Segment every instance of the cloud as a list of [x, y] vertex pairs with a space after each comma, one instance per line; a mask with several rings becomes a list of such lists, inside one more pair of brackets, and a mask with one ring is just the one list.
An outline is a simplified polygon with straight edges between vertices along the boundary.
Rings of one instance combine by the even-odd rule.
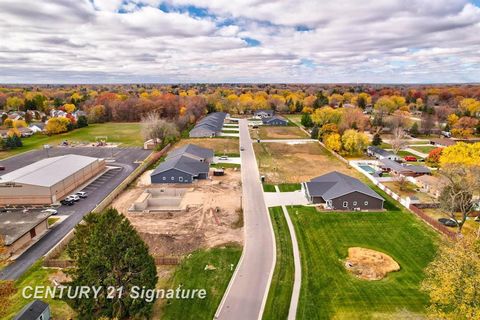
[[48, 2], [3, 0], [0, 4], [0, 82], [226, 82], [471, 82], [480, 79], [479, 35], [480, 31], [480, 7], [465, 0], [440, 0], [427, 2], [419, 0], [352, 1], [342, 0], [317, 1], [313, 0], [215, 0], [130, 0], [53, 0]]

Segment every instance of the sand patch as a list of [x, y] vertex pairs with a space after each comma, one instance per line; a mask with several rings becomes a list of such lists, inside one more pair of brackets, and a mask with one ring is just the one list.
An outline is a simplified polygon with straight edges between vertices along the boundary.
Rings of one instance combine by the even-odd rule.
[[374, 250], [357, 247], [352, 247], [348, 249], [348, 256], [345, 262], [345, 266], [347, 270], [359, 278], [366, 280], [382, 280], [388, 273], [400, 270], [400, 266], [395, 260], [386, 254]]

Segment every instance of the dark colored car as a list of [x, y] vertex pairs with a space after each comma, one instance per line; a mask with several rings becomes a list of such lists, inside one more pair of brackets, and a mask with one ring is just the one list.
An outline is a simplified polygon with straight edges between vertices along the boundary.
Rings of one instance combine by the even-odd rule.
[[0, 171], [1, 171], [5, 170], [5, 166], [0, 166]]
[[71, 206], [75, 204], [75, 201], [74, 200], [64, 199], [59, 202], [63, 205], [70, 206]]
[[455, 220], [447, 218], [439, 218], [438, 221], [442, 224], [449, 227], [457, 227], [458, 225], [458, 224]]

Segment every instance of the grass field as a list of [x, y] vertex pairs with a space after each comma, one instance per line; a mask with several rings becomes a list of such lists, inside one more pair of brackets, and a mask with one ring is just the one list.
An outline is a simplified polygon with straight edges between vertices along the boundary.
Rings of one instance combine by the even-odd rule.
[[289, 192], [301, 190], [301, 184], [297, 183], [283, 183], [285, 184], [280, 184], [278, 185], [280, 192]]
[[[422, 271], [434, 257], [436, 251], [438, 238], [436, 234], [412, 215], [402, 211], [374, 213], [320, 213], [311, 207], [293, 207], [288, 210], [294, 223], [302, 260], [302, 286], [297, 319], [399, 319], [406, 313], [421, 315], [428, 301], [427, 295], [419, 291], [419, 286], [424, 276]], [[369, 281], [361, 280], [348, 273], [343, 265], [349, 247], [363, 247], [383, 252], [389, 255], [399, 263], [401, 270], [390, 274], [381, 281]]]
[[275, 185], [271, 184], [263, 184], [263, 191], [266, 192], [276, 192]]
[[255, 143], [254, 147], [259, 167], [260, 173], [266, 177], [266, 182], [270, 184], [293, 183], [298, 183], [306, 181], [314, 177], [336, 170], [355, 177], [363, 178], [361, 174], [353, 168], [349, 168], [344, 164], [340, 162], [332, 155], [320, 145], [317, 143], [291, 144], [281, 143]]
[[402, 158], [404, 158], [406, 156], [413, 156], [417, 158], [417, 159], [419, 158], [423, 158], [419, 156], [412, 153], [408, 151], [403, 150], [399, 150], [401, 151], [398, 151], [397, 155]]
[[188, 144], [194, 144], [203, 147], [213, 149], [216, 156], [223, 155], [227, 155], [232, 157], [239, 156], [239, 139], [214, 138], [191, 138], [189, 139], [183, 139], [178, 142], [175, 146], [175, 148]]
[[276, 263], [263, 316], [262, 318], [265, 320], [287, 319], [294, 280], [294, 267], [292, 245], [288, 227], [281, 207], [274, 207], [269, 209], [270, 216], [275, 234], [276, 244]]
[[301, 126], [301, 122], [302, 114], [288, 114], [290, 115], [285, 115], [286, 118], [295, 124], [299, 126]]
[[108, 142], [118, 143], [124, 146], [143, 146], [143, 139], [140, 132], [140, 123], [105, 123], [103, 124], [92, 124], [87, 127], [73, 130], [73, 131], [61, 134], [50, 136], [42, 134], [36, 134], [31, 137], [25, 138], [22, 139], [23, 147], [11, 150], [0, 152], [0, 159], [2, 159], [16, 154], [40, 148], [47, 144], [53, 145], [58, 144], [65, 140], [72, 142], [95, 142], [95, 138], [99, 136], [107, 136]]
[[296, 126], [261, 126], [257, 129], [252, 129], [251, 133], [252, 139], [263, 139], [261, 140], [268, 139], [302, 139], [309, 138], [301, 129]]
[[[184, 260], [176, 269], [171, 279], [168, 284], [168, 288], [176, 288], [181, 284], [183, 288], [198, 289], [207, 289], [207, 297], [204, 299], [178, 299], [166, 301], [161, 319], [212, 319], [227, 287], [241, 254], [241, 248], [237, 246], [222, 248], [215, 248], [207, 250], [196, 251]], [[205, 270], [206, 264], [215, 267], [215, 270]]]
[[[50, 275], [57, 271], [54, 269], [43, 269], [42, 266], [43, 260], [39, 260], [21, 277], [15, 282], [15, 287], [17, 288], [17, 292], [9, 298], [8, 308], [0, 310], [0, 319], [12, 319], [25, 305], [34, 300], [35, 299], [26, 299], [22, 297], [22, 288], [29, 286], [35, 287], [36, 286], [53, 286], [52, 282], [48, 279]], [[51, 311], [54, 319], [75, 319], [75, 313], [64, 301], [47, 298], [42, 298], [42, 300], [50, 305]]]
[[436, 147], [429, 145], [425, 146], [411, 146], [410, 148], [417, 151], [428, 154], [431, 151], [436, 148]]

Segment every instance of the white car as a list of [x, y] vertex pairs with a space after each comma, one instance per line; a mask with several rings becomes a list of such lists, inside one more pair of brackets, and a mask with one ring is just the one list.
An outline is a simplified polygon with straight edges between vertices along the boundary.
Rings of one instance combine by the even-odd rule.
[[80, 197], [79, 196], [75, 194], [73, 194], [69, 195], [66, 199], [68, 200], [79, 201], [80, 199]]
[[86, 192], [82, 191], [78, 192], [75, 194], [81, 198], [87, 198], [88, 194]]
[[228, 160], [228, 156], [224, 155], [225, 156], [221, 156], [220, 155], [219, 160]]
[[48, 213], [52, 215], [56, 215], [58, 212], [57, 210], [50, 208], [48, 209], [42, 210], [43, 213]]

